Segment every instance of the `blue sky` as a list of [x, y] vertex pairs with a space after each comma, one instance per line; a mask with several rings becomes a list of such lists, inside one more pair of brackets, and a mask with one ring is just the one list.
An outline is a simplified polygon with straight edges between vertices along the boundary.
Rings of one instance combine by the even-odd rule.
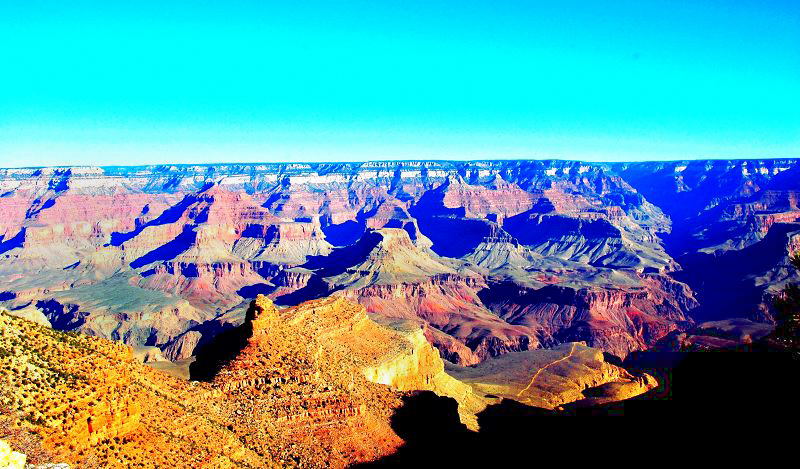
[[376, 159], [562, 158], [596, 160], [773, 157], [800, 157], [800, 9], [796, 0], [728, 1], [415, 1], [279, 2], [259, 1], [129, 2], [0, 0], [0, 166], [85, 164], [194, 163], [230, 161], [342, 161]]

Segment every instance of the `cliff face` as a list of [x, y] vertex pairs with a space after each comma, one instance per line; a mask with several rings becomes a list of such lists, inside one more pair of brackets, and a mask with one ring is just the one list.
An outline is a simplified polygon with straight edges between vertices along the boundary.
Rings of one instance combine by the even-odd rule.
[[232, 467], [238, 465], [272, 467], [272, 462], [243, 445], [226, 426], [226, 416], [207, 386], [178, 380], [136, 362], [128, 346], [74, 333], [64, 333], [0, 313], [0, 366], [3, 370], [0, 389], [0, 427], [14, 429], [9, 433], [12, 446], [36, 449], [28, 452], [28, 463], [37, 464], [53, 461], [66, 461], [75, 467], [158, 466]]
[[[81, 467], [104, 467], [124, 465], [219, 467], [325, 466], [340, 467], [390, 454], [403, 443], [388, 424], [392, 410], [400, 404], [399, 395], [388, 386], [370, 382], [364, 375], [367, 362], [376, 369], [413, 350], [409, 341], [394, 342], [392, 332], [368, 320], [363, 309], [340, 299], [313, 303], [280, 316], [266, 297], [259, 297], [248, 311], [246, 344], [210, 383], [181, 381], [136, 362], [128, 346], [72, 333], [66, 334], [0, 312], [0, 366], [4, 371], [2, 380], [0, 426], [10, 425], [39, 438], [46, 457], [66, 461]], [[444, 369], [430, 363], [439, 357], [428, 344], [428, 358], [402, 371], [386, 364], [392, 382], [399, 388], [413, 388]], [[365, 337], [363, 333], [375, 330], [375, 337]], [[348, 336], [351, 326], [359, 334]], [[387, 354], [387, 347], [398, 349]]]
[[392, 417], [403, 403], [401, 398], [415, 391], [432, 391], [455, 400], [462, 423], [478, 431], [478, 414], [501, 396], [548, 408], [589, 398], [584, 389], [605, 386], [604, 399], [613, 400], [631, 397], [652, 387], [647, 375], [636, 377], [604, 361], [602, 351], [570, 343], [555, 349], [508, 353], [474, 367], [447, 366], [427, 340], [427, 331], [412, 321], [392, 321], [380, 324], [369, 318], [364, 307], [340, 297], [323, 298], [279, 311], [268, 298], [260, 294], [248, 307], [243, 325], [218, 336], [217, 341], [206, 346], [212, 353], [199, 355], [192, 372], [211, 370], [204, 381], [183, 381], [136, 361], [129, 346], [71, 332], [66, 333], [0, 312], [0, 429], [13, 427], [11, 442], [15, 447], [37, 442], [38, 450], [29, 454], [32, 463], [60, 459], [81, 467], [137, 466], [179, 467], [270, 467], [274, 466], [343, 467], [394, 453], [404, 443], [392, 426]]
[[673, 232], [666, 240], [666, 246], [683, 268], [674, 278], [687, 283], [693, 289], [700, 304], [694, 314], [697, 320], [718, 320], [743, 317], [769, 323], [772, 319], [770, 312], [773, 292], [791, 277], [786, 268], [788, 255], [792, 252], [791, 237], [800, 232], [798, 204], [798, 184], [800, 173], [796, 160], [751, 160], [721, 161], [691, 161], [655, 164], [620, 164], [614, 168], [673, 219]]
[[[774, 240], [800, 232], [796, 160], [753, 160], [603, 164], [563, 161], [391, 162], [320, 164], [223, 165], [16, 169], [0, 170], [0, 303], [9, 309], [39, 310], [55, 328], [81, 331], [139, 346], [158, 346], [174, 359], [186, 358], [221, 331], [241, 323], [247, 303], [260, 292], [287, 306], [334, 293], [360, 301], [374, 318], [405, 318], [435, 329], [425, 335], [449, 359], [466, 365], [507, 353], [580, 339], [618, 355], [650, 346], [672, 330], [688, 327], [692, 319], [724, 319], [726, 315], [770, 321], [770, 293], [789, 278], [784, 265], [792, 243]], [[736, 273], [747, 280], [737, 286], [736, 302], [726, 300], [724, 279], [730, 280], [728, 265], [754, 251], [768, 252], [767, 261], [747, 260]], [[545, 299], [553, 285], [563, 289], [558, 300]], [[524, 292], [505, 302], [501, 294], [517, 288]]]
[[[400, 403], [389, 388], [374, 384], [366, 380], [357, 364], [363, 353], [372, 352], [357, 345], [367, 337], [353, 343], [341, 334], [354, 329], [364, 329], [368, 320], [364, 312], [353, 305], [332, 301], [313, 302], [280, 314], [267, 297], [259, 296], [248, 309], [246, 321], [242, 327], [246, 337], [244, 346], [234, 359], [225, 364], [213, 380], [213, 386], [224, 399], [237, 404], [232, 419], [237, 432], [246, 443], [263, 451], [272, 451], [269, 445], [284, 445], [289, 452], [289, 445], [301, 443], [296, 455], [308, 461], [326, 461], [338, 467], [357, 460], [370, 460], [392, 452], [402, 443], [389, 426], [390, 411]], [[341, 342], [349, 342], [351, 347], [336, 347]], [[275, 434], [283, 435], [280, 441], [272, 441]]]
[[[244, 348], [214, 376], [214, 385], [231, 396], [258, 394], [264, 397], [257, 412], [263, 412], [265, 402], [271, 399], [276, 410], [283, 413], [289, 412], [292, 405], [298, 406], [298, 415], [287, 416], [292, 425], [312, 433], [315, 438], [326, 438], [336, 424], [327, 419], [319, 423], [321, 434], [315, 433], [314, 414], [343, 416], [339, 423], [346, 433], [353, 431], [365, 435], [369, 434], [394, 435], [385, 423], [377, 425], [399, 403], [396, 392], [428, 390], [457, 399], [463, 421], [477, 430], [476, 413], [486, 406], [469, 386], [455, 380], [445, 373], [444, 363], [436, 349], [426, 340], [425, 331], [413, 322], [401, 320], [380, 324], [370, 319], [364, 307], [340, 297], [334, 297], [311, 301], [279, 312], [266, 297], [260, 296], [252, 303], [242, 329], [247, 337]], [[313, 411], [305, 400], [294, 400], [298, 393], [314, 403], [317, 395], [326, 396], [321, 402], [323, 408]], [[369, 442], [358, 443], [356, 436], [351, 436], [354, 445], [367, 447]], [[257, 432], [262, 423], [247, 423]], [[341, 440], [341, 432], [336, 431], [334, 437]], [[393, 443], [380, 451], [391, 451]]]
[[684, 312], [695, 308], [697, 304], [690, 291], [685, 285], [658, 274], [647, 274], [642, 279], [642, 285], [603, 289], [593, 288], [575, 288], [553, 285], [537, 289], [524, 288], [512, 283], [497, 284], [482, 292], [481, 297], [484, 303], [508, 323], [525, 326], [536, 330], [542, 343], [547, 344], [580, 341], [622, 357], [635, 350], [642, 350], [669, 333], [687, 323], [688, 319]]

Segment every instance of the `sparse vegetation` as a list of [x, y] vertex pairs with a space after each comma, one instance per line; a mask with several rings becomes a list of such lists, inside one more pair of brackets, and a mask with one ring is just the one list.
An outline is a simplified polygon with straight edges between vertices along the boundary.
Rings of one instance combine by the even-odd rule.
[[[773, 341], [781, 347], [790, 351], [797, 357], [800, 358], [800, 285], [796, 283], [788, 283], [784, 287], [775, 302], [776, 316], [776, 327], [773, 337]], [[790, 259], [791, 265], [800, 272], [800, 252], [795, 252]]]
[[[214, 384], [182, 381], [134, 361], [130, 347], [98, 338], [58, 331], [0, 312], [0, 370], [0, 408], [8, 409], [4, 417], [41, 440], [41, 447], [52, 453], [48, 460], [66, 461], [80, 467], [269, 467], [275, 463], [287, 465], [326, 463], [336, 465], [381, 455], [382, 441], [392, 437], [388, 424], [389, 406], [386, 400], [399, 401], [388, 388], [365, 381], [351, 366], [349, 357], [330, 358], [329, 353], [320, 354], [315, 333], [308, 337], [278, 325], [266, 342], [258, 341], [222, 382]], [[355, 455], [361, 440], [377, 445], [369, 454]], [[309, 314], [308, 321], [318, 320], [317, 314]], [[228, 391], [228, 384], [244, 384]]]

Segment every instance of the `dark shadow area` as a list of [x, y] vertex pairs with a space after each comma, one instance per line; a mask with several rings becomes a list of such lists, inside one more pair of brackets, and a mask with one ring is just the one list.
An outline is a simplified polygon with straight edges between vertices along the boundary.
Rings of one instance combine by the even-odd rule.
[[9, 308], [13, 311], [23, 310], [24, 309], [32, 305], [33, 303], [33, 301], [29, 301], [29, 302], [17, 305], [11, 308]]
[[189, 365], [190, 380], [211, 381], [225, 365], [237, 357], [243, 348], [247, 345], [247, 341], [252, 335], [252, 326], [248, 323], [251, 318], [247, 317], [241, 326], [228, 328], [220, 331], [217, 321], [210, 321], [193, 329], [201, 332], [203, 338], [212, 337], [206, 341], [201, 340], [194, 352], [196, 357], [195, 361]]
[[111, 238], [110, 245], [115, 246], [119, 246], [142, 232], [146, 228], [150, 226], [155, 226], [169, 224], [177, 222], [181, 217], [189, 206], [197, 202], [198, 198], [196, 195], [188, 195], [175, 205], [166, 209], [156, 218], [146, 223], [140, 225], [130, 232], [115, 232], [111, 234]]
[[[685, 444], [694, 431], [707, 438], [737, 429], [744, 430], [747, 420], [766, 416], [792, 422], [798, 415], [794, 386], [788, 385], [787, 378], [797, 376], [800, 364], [786, 353], [769, 351], [758, 345], [748, 349], [718, 352], [635, 352], [624, 361], [625, 367], [634, 372], [645, 371], [657, 377], [661, 385], [645, 394], [625, 401], [587, 407], [576, 404], [563, 405], [561, 410], [554, 411], [528, 406], [506, 398], [478, 413], [479, 432], [469, 432], [459, 422], [456, 402], [452, 399], [421, 392], [407, 397], [392, 419], [392, 427], [407, 443], [396, 453], [363, 467], [459, 467], [474, 467], [501, 459], [574, 465], [580, 462], [595, 463], [602, 454], [624, 454], [627, 459], [641, 452], [644, 457], [669, 447], [679, 441]], [[738, 426], [724, 427], [723, 422], [735, 418]], [[599, 418], [622, 416], [629, 418]]]
[[623, 361], [621, 358], [614, 354], [607, 352], [603, 352], [604, 361], [611, 364], [618, 366], [623, 366]]
[[280, 212], [283, 206], [290, 198], [289, 194], [283, 191], [290, 187], [290, 180], [288, 176], [282, 179], [279, 184], [280, 190], [271, 194], [261, 206], [268, 209], [273, 213], [276, 214]]
[[740, 417], [757, 416], [789, 417], [798, 413], [796, 388], [786, 381], [800, 372], [800, 361], [793, 359], [789, 353], [774, 351], [759, 343], [748, 346], [742, 346], [735, 349], [709, 352], [634, 352], [625, 359], [624, 367], [633, 372], [645, 372], [654, 376], [660, 383], [657, 388], [624, 403], [626, 415], [635, 414], [646, 416], [679, 417], [722, 417], [734, 412]]
[[71, 169], [67, 169], [65, 170], [56, 170], [53, 175], [53, 179], [48, 182], [48, 189], [52, 190], [59, 193], [69, 190], [68, 182], [72, 173]]
[[49, 300], [38, 300], [35, 305], [47, 318], [50, 322], [53, 329], [67, 331], [79, 328], [85, 323], [85, 318], [90, 314], [87, 312], [82, 312], [77, 304], [73, 304], [67, 303], [63, 304], [53, 298]]
[[395, 453], [377, 461], [358, 465], [355, 467], [430, 467], [436, 461], [454, 464], [467, 460], [460, 458], [465, 450], [471, 450], [481, 439], [477, 433], [469, 431], [460, 421], [457, 411], [458, 405], [454, 399], [447, 397], [441, 397], [430, 391], [415, 392], [403, 398], [403, 406], [397, 410], [391, 419], [391, 427], [406, 443]]
[[3, 240], [0, 237], [0, 254], [2, 254], [18, 247], [22, 247], [25, 239], [26, 228], [22, 228], [15, 236], [7, 240]]
[[530, 406], [506, 399], [487, 408], [478, 414], [479, 432], [469, 431], [459, 420], [456, 400], [438, 396], [428, 391], [415, 393], [405, 398], [403, 407], [397, 410], [391, 421], [392, 428], [406, 442], [397, 452], [377, 461], [360, 465], [357, 467], [477, 467], [486, 461], [495, 464], [509, 458], [528, 462], [563, 459], [574, 463], [578, 454], [588, 450], [608, 451], [609, 437], [607, 430], [622, 426], [624, 419], [582, 419], [568, 418], [594, 415], [588, 409], [575, 409], [556, 412]]
[[47, 209], [55, 205], [55, 199], [51, 198], [43, 201], [37, 198], [37, 199], [33, 201], [32, 206], [27, 210], [26, 215], [26, 219], [31, 219], [35, 218], [38, 214]]
[[265, 226], [261, 224], [251, 224], [244, 229], [241, 234], [241, 238], [263, 238], [266, 234], [267, 230]]
[[542, 217], [534, 209], [508, 218], [502, 228], [525, 245], [538, 245], [559, 237], [570, 236], [588, 239], [619, 239], [622, 235], [620, 230], [608, 221], [603, 219], [591, 220], [583, 220], [560, 215], [550, 215]]
[[682, 257], [677, 259], [684, 269], [671, 274], [675, 279], [686, 283], [691, 287], [701, 306], [692, 312], [693, 318], [699, 321], [721, 319], [733, 317], [752, 317], [752, 311], [758, 311], [758, 306], [761, 302], [765, 286], [756, 286], [754, 277], [762, 274], [777, 266], [786, 255], [786, 248], [789, 234], [800, 229], [800, 224], [775, 224], [761, 241], [741, 250], [724, 252], [717, 255], [698, 253]]
[[199, 272], [197, 264], [192, 263], [181, 263], [180, 275], [187, 278], [195, 278], [199, 277]]
[[490, 223], [486, 220], [469, 219], [441, 216], [428, 217], [415, 215], [419, 226], [419, 230], [433, 242], [431, 249], [440, 256], [459, 258], [471, 253], [491, 232]]
[[135, 260], [130, 263], [130, 266], [135, 269], [157, 261], [163, 261], [172, 259], [181, 253], [185, 251], [195, 242], [197, 234], [191, 227], [187, 226], [182, 233], [172, 240]]
[[340, 224], [323, 226], [322, 230], [325, 235], [325, 240], [335, 246], [346, 246], [357, 242], [366, 229], [365, 224], [351, 220], [350, 220]]
[[[674, 226], [682, 225], [691, 217], [695, 216], [711, 205], [713, 200], [721, 194], [735, 194], [742, 183], [742, 174], [737, 171], [730, 171], [727, 161], [717, 160], [695, 160], [682, 163], [685, 167], [681, 173], [681, 183], [692, 190], [675, 191], [675, 169], [671, 166], [665, 166], [660, 170], [654, 172], [649, 163], [638, 163], [617, 169], [621, 176], [649, 201], [661, 209], [675, 221]], [[759, 175], [751, 175], [758, 186], [764, 187], [769, 178]]]
[[260, 283], [252, 285], [241, 287], [236, 293], [246, 299], [253, 299], [259, 294], [267, 295], [275, 290], [275, 286], [270, 284], [264, 283]]
[[367, 231], [355, 244], [335, 249], [327, 256], [311, 256], [306, 263], [301, 266], [304, 268], [317, 271], [317, 276], [324, 277], [338, 275], [345, 272], [348, 268], [364, 261], [372, 250], [383, 240], [383, 235], [376, 231]]
[[448, 208], [444, 201], [445, 195], [450, 186], [457, 183], [449, 179], [438, 187], [425, 192], [417, 203], [409, 209], [409, 213], [416, 219], [420, 231], [433, 242], [431, 249], [440, 256], [459, 258], [468, 254], [491, 233], [491, 227], [487, 220], [466, 218], [466, 211], [465, 207]]
[[273, 300], [277, 304], [287, 306], [293, 306], [308, 300], [316, 299], [329, 295], [332, 291], [327, 283], [319, 276], [315, 276], [310, 278], [306, 286], [293, 292], [278, 296]]
[[0, 292], [0, 301], [6, 301], [15, 299], [18, 295], [14, 292], [10, 291], [2, 291], [4, 292]]

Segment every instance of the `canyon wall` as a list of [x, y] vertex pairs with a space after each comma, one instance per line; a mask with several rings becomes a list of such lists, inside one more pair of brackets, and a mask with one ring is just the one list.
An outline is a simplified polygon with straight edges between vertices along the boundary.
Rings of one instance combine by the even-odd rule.
[[508, 353], [580, 341], [621, 357], [653, 345], [666, 335], [690, 328], [694, 322], [739, 317], [770, 323], [772, 293], [794, 275], [786, 262], [800, 232], [798, 198], [800, 175], [796, 159], [633, 163], [591, 163], [572, 161], [393, 162], [33, 168], [0, 170], [0, 306], [21, 314], [43, 316], [57, 329], [76, 330], [137, 346], [156, 346], [172, 360], [186, 360], [218, 334], [242, 324], [248, 303], [260, 293], [286, 307], [333, 294], [361, 302], [374, 319], [412, 321], [447, 360], [466, 366]]
[[[590, 398], [614, 401], [631, 397], [653, 388], [652, 377], [632, 374], [606, 361], [602, 352], [579, 343], [563, 344], [555, 349], [508, 353], [470, 368], [444, 363], [436, 349], [426, 340], [426, 327], [406, 319], [379, 323], [369, 318], [365, 307], [338, 296], [313, 300], [280, 311], [266, 296], [258, 295], [247, 307], [243, 324], [220, 334], [201, 350], [191, 368], [192, 381], [176, 378], [137, 362], [130, 346], [72, 332], [62, 332], [0, 311], [0, 431], [16, 447], [25, 448], [32, 464], [59, 459], [79, 467], [345, 467], [391, 455], [406, 443], [393, 419], [409, 399], [433, 391], [445, 402], [457, 405], [457, 416], [463, 429], [480, 430], [479, 414], [506, 397], [549, 409]], [[430, 424], [438, 426], [440, 415], [428, 416]]]

